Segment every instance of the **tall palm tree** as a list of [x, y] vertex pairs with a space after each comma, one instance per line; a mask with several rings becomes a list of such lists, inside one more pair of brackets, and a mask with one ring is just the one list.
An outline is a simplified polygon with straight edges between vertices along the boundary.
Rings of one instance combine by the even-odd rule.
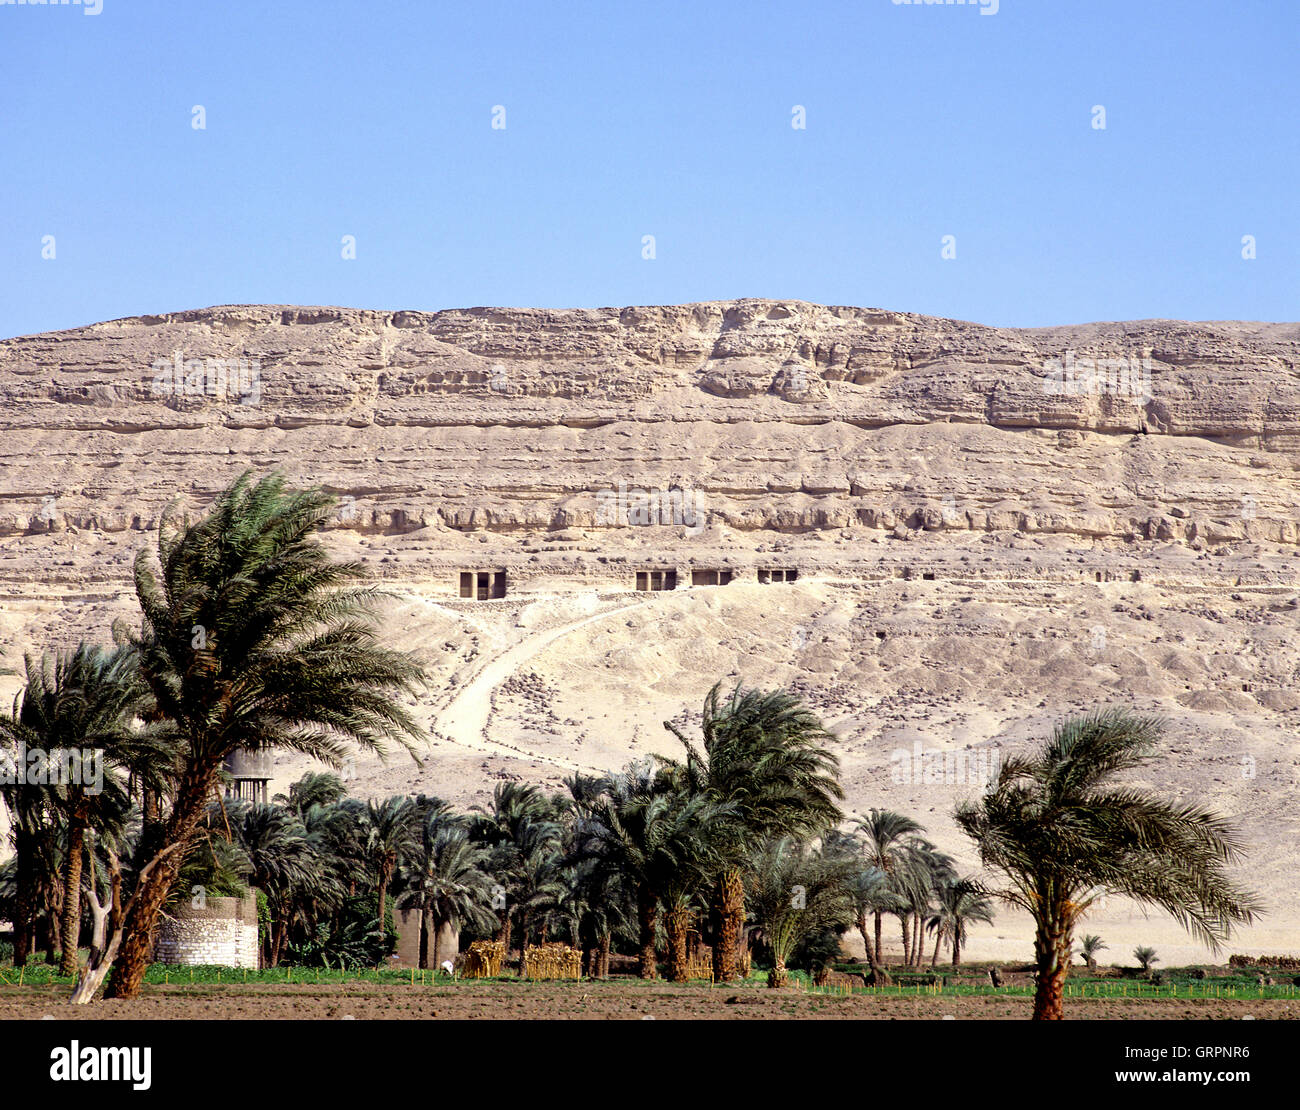
[[946, 878], [936, 886], [936, 910], [927, 923], [927, 928], [934, 932], [936, 940], [931, 967], [935, 966], [942, 941], [948, 940], [951, 946], [953, 971], [959, 970], [962, 945], [966, 942], [969, 925], [975, 922], [991, 923], [993, 919], [992, 901], [969, 879]]
[[993, 789], [978, 801], [957, 806], [956, 821], [977, 845], [983, 865], [1000, 873], [1009, 883], [996, 894], [1034, 917], [1037, 985], [1032, 1017], [1054, 1021], [1062, 1016], [1063, 983], [1068, 972], [1074, 927], [1099, 897], [1114, 893], [1166, 911], [1203, 943], [1217, 951], [1235, 923], [1250, 922], [1262, 911], [1256, 896], [1230, 881], [1226, 868], [1244, 855], [1237, 833], [1225, 819], [1199, 804], [1168, 803], [1115, 779], [1149, 761], [1163, 728], [1160, 721], [1115, 708], [1064, 720], [1039, 751], [1004, 761]]
[[444, 926], [490, 929], [497, 919], [490, 909], [493, 881], [484, 869], [490, 858], [489, 849], [471, 840], [463, 821], [444, 807], [436, 807], [425, 814], [423, 848], [416, 873], [410, 876], [407, 888], [398, 899], [398, 906], [419, 908], [422, 921], [420, 966], [437, 968], [440, 964], [439, 937]]
[[692, 866], [714, 826], [731, 819], [732, 811], [715, 803], [710, 796], [678, 790], [669, 775], [646, 777], [633, 773], [610, 777], [582, 837], [581, 856], [598, 860], [603, 868], [619, 873], [634, 893], [638, 936], [638, 974], [643, 980], [657, 977], [656, 948], [660, 906], [664, 893], [674, 885], [682, 868]]
[[206, 517], [193, 524], [168, 511], [160, 528], [155, 565], [142, 550], [135, 564], [136, 593], [143, 615], [141, 630], [130, 639], [140, 654], [140, 669], [161, 717], [176, 726], [181, 765], [169, 789], [169, 812], [142, 837], [141, 857], [159, 861], [151, 871], [143, 867], [107, 993], [119, 997], [136, 997], [151, 955], [153, 932], [161, 907], [180, 867], [180, 854], [193, 837], [228, 755], [239, 749], [284, 748], [338, 765], [351, 745], [381, 752], [390, 741], [410, 749], [420, 730], [397, 698], [414, 694], [424, 672], [412, 658], [376, 645], [374, 610], [384, 596], [373, 588], [356, 585], [367, 574], [360, 563], [333, 561], [316, 536], [330, 516], [333, 500], [321, 490], [289, 491], [276, 473], [255, 482], [247, 472], [218, 497]]
[[364, 853], [374, 869], [378, 902], [378, 920], [376, 929], [382, 936], [386, 929], [386, 893], [400, 863], [415, 853], [417, 846], [416, 842], [418, 811], [412, 799], [406, 796], [394, 795], [380, 802], [370, 802], [361, 813], [360, 832], [364, 845]]
[[511, 891], [515, 914], [519, 923], [520, 970], [522, 974], [534, 923], [540, 917], [544, 922], [560, 904], [565, 892], [563, 881], [564, 862], [561, 853], [559, 826], [550, 821], [531, 822], [522, 827], [516, 864], [512, 873]]
[[[0, 740], [45, 753], [45, 783], [21, 788], [38, 791], [27, 804], [35, 809], [49, 805], [61, 818], [63, 829], [61, 889], [63, 893], [58, 933], [61, 947], [60, 974], [73, 975], [78, 970], [77, 951], [81, 920], [81, 877], [87, 831], [120, 832], [132, 806], [126, 784], [131, 773], [148, 774], [166, 755], [154, 732], [133, 729], [130, 721], [144, 693], [137, 680], [134, 653], [129, 649], [110, 650], [83, 643], [75, 649], [25, 659], [26, 683], [16, 699], [13, 715], [0, 719]], [[21, 803], [14, 806], [20, 839], [26, 833], [32, 817]], [[32, 845], [19, 839], [20, 846], [30, 852]]]
[[489, 870], [499, 887], [497, 903], [499, 917], [496, 938], [510, 950], [513, 919], [517, 912], [512, 890], [519, 881], [524, 857], [524, 843], [538, 836], [560, 836], [552, 803], [536, 785], [505, 782], [495, 786], [491, 808], [471, 817], [470, 834], [474, 839], [490, 848]]
[[835, 826], [842, 817], [837, 804], [844, 796], [838, 781], [838, 761], [826, 745], [835, 738], [798, 698], [782, 690], [767, 692], [736, 687], [724, 701], [719, 682], [708, 692], [703, 705], [700, 743], [689, 740], [671, 721], [663, 724], [687, 750], [684, 761], [663, 760], [684, 791], [708, 796], [716, 805], [727, 807], [731, 817], [713, 822], [708, 831], [720, 864], [712, 881], [711, 906], [716, 925], [713, 955], [715, 980], [726, 981], [736, 977], [738, 947], [743, 937], [745, 918], [744, 861], [757, 842], [779, 836], [811, 837]]
[[941, 884], [956, 877], [952, 858], [937, 850], [933, 844], [919, 837], [913, 837], [903, 848], [896, 873], [890, 879], [899, 896], [902, 909], [899, 915], [903, 931], [905, 964], [919, 968], [923, 962], [922, 935], [925, 919], [932, 907], [936, 891]]
[[294, 913], [294, 901], [302, 891], [325, 880], [321, 859], [301, 820], [292, 812], [280, 806], [254, 802], [241, 802], [232, 806], [229, 815], [233, 835], [249, 862], [248, 883], [263, 892], [272, 911], [271, 935], [269, 939], [269, 966], [276, 966], [287, 940]]
[[[867, 863], [883, 875], [894, 896], [894, 906], [901, 904], [901, 898], [893, 880], [906, 858], [908, 845], [925, 829], [912, 819], [893, 811], [872, 808], [865, 817], [857, 822], [857, 831]], [[882, 919], [885, 912], [899, 912], [883, 897], [874, 908], [875, 963], [883, 968], [885, 962], [882, 938]]]

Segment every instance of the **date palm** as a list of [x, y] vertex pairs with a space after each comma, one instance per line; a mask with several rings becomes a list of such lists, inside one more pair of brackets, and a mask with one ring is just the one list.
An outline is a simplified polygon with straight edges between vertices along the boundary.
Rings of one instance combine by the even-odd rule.
[[1134, 957], [1138, 962], [1141, 969], [1144, 973], [1150, 972], [1154, 963], [1159, 962], [1159, 959], [1154, 948], [1146, 946], [1137, 946], [1133, 952]]
[[715, 805], [726, 807], [731, 817], [713, 823], [708, 830], [719, 864], [711, 884], [711, 910], [717, 926], [713, 954], [715, 980], [726, 981], [735, 978], [745, 919], [744, 861], [757, 843], [779, 836], [811, 837], [835, 826], [842, 817], [837, 804], [844, 796], [838, 780], [839, 762], [826, 745], [834, 739], [816, 715], [796, 697], [782, 690], [766, 692], [737, 686], [724, 700], [719, 682], [708, 692], [703, 705], [700, 742], [691, 741], [670, 721], [664, 725], [686, 748], [684, 761], [662, 761], [685, 792], [707, 796]]
[[347, 788], [340, 777], [330, 772], [309, 772], [290, 785], [288, 794], [277, 794], [273, 799], [274, 804], [284, 807], [302, 820], [312, 806], [329, 806], [337, 803], [347, 796]]
[[234, 838], [242, 849], [250, 865], [248, 883], [263, 892], [273, 913], [268, 964], [276, 967], [287, 940], [295, 910], [294, 902], [306, 890], [329, 879], [305, 826], [294, 813], [279, 806], [253, 802], [242, 802], [232, 806], [228, 814]]
[[1037, 985], [1032, 1016], [1036, 1019], [1059, 1020], [1075, 925], [1103, 895], [1119, 895], [1166, 911], [1199, 940], [1217, 951], [1236, 923], [1250, 922], [1262, 911], [1256, 896], [1233, 883], [1226, 870], [1244, 855], [1238, 835], [1227, 820], [1197, 803], [1169, 803], [1115, 779], [1149, 761], [1163, 730], [1162, 722], [1115, 708], [1065, 719], [1039, 751], [1004, 761], [994, 787], [981, 800], [957, 806], [956, 822], [976, 843], [984, 866], [999, 873], [1009, 884], [996, 894], [1027, 911], [1034, 918]]
[[668, 775], [634, 773], [611, 776], [606, 782], [606, 790], [592, 807], [592, 817], [581, 836], [579, 857], [597, 859], [602, 869], [618, 873], [634, 895], [638, 936], [638, 976], [644, 980], [657, 977], [656, 946], [660, 906], [664, 894], [677, 883], [681, 870], [692, 866], [712, 834], [710, 830], [731, 817], [731, 810], [716, 804], [709, 796], [680, 791]]
[[558, 825], [549, 820], [529, 823], [522, 827], [516, 862], [511, 874], [510, 893], [515, 915], [519, 923], [520, 970], [522, 974], [535, 922], [540, 918], [544, 928], [547, 921], [559, 907], [565, 892], [563, 881], [564, 867]]
[[417, 851], [418, 811], [412, 798], [396, 795], [378, 802], [370, 802], [360, 814], [360, 834], [365, 858], [369, 861], [375, 878], [378, 903], [378, 920], [376, 929], [382, 936], [386, 930], [386, 899], [388, 888], [400, 864]]
[[1098, 952], [1108, 947], [1099, 935], [1087, 934], [1083, 938], [1080, 944], [1080, 955], [1084, 960], [1090, 972], [1095, 974], [1097, 969], [1096, 957]]
[[538, 836], [560, 836], [552, 803], [537, 786], [504, 781], [495, 787], [490, 809], [471, 816], [470, 836], [490, 849], [488, 870], [494, 877], [498, 889], [496, 898], [499, 924], [495, 937], [510, 951], [513, 919], [516, 915], [516, 906], [512, 894], [522, 868], [525, 842]]
[[903, 898], [897, 889], [895, 878], [906, 859], [909, 845], [925, 829], [911, 818], [893, 811], [872, 808], [865, 817], [857, 822], [856, 830], [867, 864], [883, 875], [893, 899], [879, 898], [873, 909], [875, 946], [874, 967], [885, 964], [882, 937], [882, 923], [885, 912], [898, 913]]
[[764, 845], [752, 855], [748, 872], [750, 910], [772, 957], [773, 965], [768, 977], [768, 987], [779, 988], [788, 984], [787, 961], [802, 939], [818, 929], [827, 928], [838, 930], [849, 926], [854, 920], [853, 902], [847, 881], [851, 873], [850, 866], [842, 857], [812, 850], [790, 838], [779, 838]]
[[139, 633], [131, 637], [158, 714], [176, 728], [181, 766], [168, 788], [169, 810], [142, 840], [142, 858], [159, 860], [152, 870], [142, 867], [107, 994], [136, 997], [151, 956], [153, 932], [161, 907], [218, 781], [226, 758], [237, 749], [288, 749], [338, 766], [351, 746], [382, 752], [390, 742], [410, 749], [420, 731], [398, 698], [414, 694], [423, 672], [412, 657], [377, 646], [374, 613], [384, 594], [359, 582], [367, 575], [362, 564], [332, 560], [316, 536], [331, 514], [333, 500], [321, 490], [290, 491], [275, 473], [255, 483], [247, 472], [217, 498], [207, 515], [193, 524], [169, 509], [161, 524], [155, 560], [142, 550], [135, 564], [135, 586], [143, 617]]
[[[0, 742], [25, 745], [28, 752], [43, 751], [47, 782], [21, 790], [36, 792], [28, 802], [35, 810], [48, 806], [61, 820], [63, 827], [61, 890], [63, 894], [59, 933], [61, 950], [60, 974], [75, 975], [81, 916], [82, 871], [87, 832], [99, 831], [111, 834], [123, 829], [131, 808], [127, 779], [132, 775], [147, 776], [165, 761], [166, 750], [156, 732], [133, 728], [132, 720], [144, 694], [137, 678], [134, 653], [128, 648], [108, 649], [84, 643], [74, 649], [25, 659], [25, 682], [9, 718], [0, 718]], [[16, 806], [23, 823], [17, 825], [20, 837], [28, 831], [33, 814], [25, 814]], [[68, 753], [72, 759], [60, 759], [60, 753]]]
[[993, 917], [993, 905], [991, 899], [980, 891], [976, 884], [967, 879], [950, 878], [940, 881], [935, 890], [936, 910], [927, 923], [927, 928], [935, 933], [936, 941], [931, 967], [935, 966], [942, 941], [947, 940], [951, 946], [953, 971], [960, 969], [961, 948], [965, 944], [969, 925], [976, 922], [992, 923]]
[[471, 840], [464, 821], [444, 806], [434, 806], [426, 813], [422, 831], [422, 850], [408, 878], [407, 889], [396, 900], [401, 908], [414, 907], [420, 911], [422, 924], [421, 935], [420, 968], [436, 967], [440, 964], [439, 939], [444, 926], [490, 929], [497, 919], [490, 909], [493, 881], [485, 870], [491, 854], [486, 847]]

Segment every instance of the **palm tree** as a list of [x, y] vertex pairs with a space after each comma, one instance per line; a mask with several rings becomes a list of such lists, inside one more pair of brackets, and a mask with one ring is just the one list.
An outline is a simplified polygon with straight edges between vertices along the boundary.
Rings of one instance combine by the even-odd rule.
[[[554, 811], [550, 801], [537, 786], [504, 781], [494, 788], [491, 810], [474, 815], [470, 824], [470, 837], [490, 848], [489, 870], [497, 879], [498, 890], [505, 893], [504, 905], [498, 900], [499, 923], [496, 938], [504, 944], [508, 954], [511, 945], [512, 922], [516, 909], [511, 897], [510, 889], [518, 879], [523, 860], [523, 846], [530, 836], [549, 835], [558, 837], [559, 829], [553, 819]], [[534, 825], [541, 830], [540, 834], [529, 831]]]
[[545, 920], [559, 905], [565, 892], [562, 880], [563, 862], [560, 850], [559, 827], [551, 821], [529, 822], [521, 828], [521, 840], [517, 846], [517, 861], [512, 873], [511, 891], [514, 910], [519, 922], [520, 971], [522, 975], [535, 919], [541, 917]]
[[607, 866], [588, 850], [598, 821], [596, 814], [603, 796], [610, 788], [610, 778], [576, 774], [564, 782], [572, 797], [568, 812], [568, 850], [565, 863], [571, 868], [570, 884], [575, 942], [585, 947], [588, 973], [593, 978], [607, 978], [613, 933], [630, 929], [635, 913], [625, 876], [615, 868]]
[[277, 966], [286, 942], [294, 913], [294, 900], [304, 890], [327, 880], [315, 843], [309, 838], [306, 827], [294, 813], [279, 806], [253, 802], [242, 802], [233, 806], [230, 815], [233, 835], [250, 863], [249, 883], [263, 892], [273, 913], [269, 950], [268, 966]]
[[1097, 966], [1096, 956], [1099, 951], [1108, 947], [1099, 935], [1088, 934], [1083, 937], [1080, 947], [1080, 953], [1088, 968], [1090, 973], [1096, 974]]
[[751, 859], [749, 902], [755, 921], [772, 956], [773, 965], [768, 978], [768, 987], [783, 988], [788, 982], [787, 960], [803, 938], [819, 928], [846, 928], [853, 920], [853, 902], [846, 882], [851, 872], [842, 858], [811, 850], [789, 838], [780, 838], [763, 845]]
[[855, 924], [863, 941], [867, 961], [877, 984], [888, 982], [888, 975], [876, 954], [877, 950], [868, 931], [869, 918], [875, 916], [877, 944], [880, 936], [880, 924], [883, 914], [896, 912], [902, 901], [895, 892], [887, 875], [874, 865], [865, 865], [859, 856], [850, 860], [852, 866], [846, 882], [854, 907]]
[[[492, 879], [483, 869], [489, 861], [490, 850], [470, 839], [465, 822], [442, 805], [426, 812], [422, 841], [423, 849], [416, 874], [411, 877], [406, 890], [396, 903], [403, 908], [410, 906], [420, 909], [422, 922], [420, 968], [439, 967], [439, 937], [444, 926], [490, 929], [497, 919], [490, 909]], [[432, 936], [432, 953], [427, 941]]]
[[291, 784], [287, 795], [277, 793], [272, 800], [274, 804], [285, 807], [301, 820], [312, 806], [327, 806], [335, 804], [347, 796], [347, 788], [339, 777], [331, 772], [307, 772], [296, 782]]
[[738, 948], [743, 936], [745, 919], [744, 862], [756, 842], [780, 836], [809, 837], [834, 827], [842, 817], [837, 804], [844, 796], [838, 781], [838, 761], [825, 745], [834, 737], [798, 698], [782, 690], [766, 692], [736, 686], [729, 698], [721, 700], [721, 682], [710, 690], [703, 704], [701, 742], [695, 745], [671, 721], [663, 724], [686, 748], [685, 761], [662, 760], [685, 792], [704, 795], [731, 812], [730, 819], [713, 822], [708, 831], [720, 864], [712, 881], [711, 908], [716, 924], [713, 954], [715, 980], [735, 979]]
[[885, 912], [900, 912], [895, 907], [902, 901], [892, 879], [903, 865], [909, 844], [924, 829], [917, 822], [897, 812], [872, 808], [866, 818], [857, 821], [857, 831], [863, 844], [862, 852], [868, 864], [884, 876], [894, 896], [893, 900], [881, 899], [873, 909], [875, 945], [874, 965], [883, 966], [885, 962], [882, 939], [882, 919]]
[[933, 844], [918, 837], [912, 837], [902, 845], [895, 859], [894, 870], [889, 876], [890, 884], [898, 898], [893, 912], [898, 916], [902, 931], [905, 966], [921, 966], [923, 957], [922, 946], [923, 922], [930, 911], [935, 890], [938, 884], [951, 878], [955, 875], [951, 858], [938, 851]]
[[1160, 721], [1111, 709], [1065, 720], [1037, 753], [1005, 760], [993, 789], [978, 801], [957, 806], [956, 821], [977, 844], [984, 865], [1002, 874], [1010, 884], [996, 895], [1030, 912], [1035, 922], [1035, 953], [1038, 972], [1033, 1018], [1059, 1020], [1075, 925], [1099, 897], [1114, 893], [1164, 910], [1216, 952], [1234, 924], [1253, 920], [1261, 910], [1255, 895], [1233, 884], [1225, 869], [1243, 855], [1236, 833], [1226, 820], [1198, 804], [1166, 803], [1134, 787], [1115, 784], [1114, 778], [1147, 762], [1163, 729]]
[[975, 922], [991, 923], [993, 919], [992, 901], [971, 880], [948, 878], [939, 883], [936, 889], [937, 910], [926, 925], [935, 933], [936, 941], [931, 967], [936, 966], [941, 942], [946, 939], [950, 942], [952, 951], [952, 966], [955, 973], [960, 967], [961, 947], [966, 942], [968, 925]]
[[142, 836], [141, 857], [160, 861], [151, 871], [144, 866], [107, 993], [119, 997], [136, 997], [149, 961], [155, 922], [180, 866], [179, 852], [191, 842], [229, 754], [239, 749], [285, 748], [338, 766], [350, 745], [381, 752], [390, 740], [408, 748], [421, 731], [396, 698], [414, 693], [424, 674], [412, 657], [377, 646], [373, 611], [384, 595], [372, 588], [355, 586], [367, 573], [359, 562], [333, 562], [315, 536], [331, 514], [332, 499], [318, 489], [293, 493], [275, 473], [255, 483], [247, 472], [217, 498], [208, 516], [193, 524], [168, 511], [160, 528], [156, 566], [142, 550], [135, 567], [136, 592], [143, 614], [142, 628], [130, 641], [140, 654], [140, 669], [161, 717], [176, 726], [181, 765], [170, 787], [170, 810]]
[[602, 868], [619, 874], [634, 893], [638, 934], [638, 975], [645, 980], [656, 977], [656, 945], [659, 909], [664, 892], [674, 885], [682, 868], [691, 867], [712, 827], [731, 818], [731, 810], [716, 805], [710, 797], [678, 790], [669, 775], [645, 776], [634, 770], [627, 774], [610, 777], [582, 837], [579, 857], [598, 860]]
[[1134, 949], [1133, 954], [1138, 961], [1141, 969], [1145, 973], [1149, 973], [1154, 963], [1159, 962], [1159, 959], [1154, 948], [1145, 946], [1139, 946]]
[[29, 756], [35, 751], [44, 751], [47, 775], [26, 807], [21, 803], [14, 804], [19, 845], [30, 852], [32, 845], [22, 837], [34, 814], [24, 810], [48, 806], [62, 820], [62, 905], [58, 933], [61, 950], [60, 974], [75, 975], [81, 918], [82, 871], [86, 834], [94, 830], [112, 834], [122, 829], [131, 810], [126, 778], [133, 773], [145, 775], [166, 756], [156, 733], [131, 728], [131, 719], [144, 693], [136, 678], [134, 653], [127, 649], [108, 650], [84, 643], [71, 651], [45, 654], [40, 660], [25, 658], [26, 682], [8, 719], [0, 718], [0, 739], [25, 745]]
[[374, 869], [378, 902], [378, 919], [376, 930], [382, 936], [386, 931], [386, 893], [399, 865], [416, 851], [416, 831], [419, 814], [412, 798], [396, 795], [377, 803], [371, 801], [360, 814], [360, 832], [364, 845], [364, 855]]

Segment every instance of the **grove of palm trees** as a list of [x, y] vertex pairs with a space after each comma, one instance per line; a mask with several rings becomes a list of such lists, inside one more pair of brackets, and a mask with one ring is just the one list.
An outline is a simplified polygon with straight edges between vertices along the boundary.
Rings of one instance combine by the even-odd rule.
[[[333, 506], [321, 489], [291, 490], [280, 476], [243, 476], [194, 521], [171, 514], [134, 566], [139, 623], [117, 626], [113, 644], [30, 649], [13, 709], [0, 719], [0, 794], [7, 814], [11, 855], [0, 867], [0, 918], [14, 923], [6, 961], [80, 1004], [147, 994], [158, 923], [183, 899], [257, 893], [261, 967], [359, 973], [390, 965], [399, 914], [416, 923], [420, 971], [458, 981], [465, 947], [477, 939], [503, 945], [505, 977], [521, 975], [530, 948], [563, 943], [579, 951], [582, 979], [816, 988], [829, 983], [874, 999], [911, 985], [937, 992], [963, 984], [963, 952], [973, 931], [992, 928], [1001, 907], [1017, 907], [1033, 922], [1029, 1017], [1061, 1019], [1077, 941], [1090, 972], [1105, 942], [1084, 933], [1089, 908], [1101, 897], [1121, 896], [1169, 916], [1216, 950], [1263, 907], [1230, 873], [1248, 851], [1229, 822], [1198, 804], [1166, 802], [1123, 777], [1160, 756], [1165, 723], [1113, 708], [1068, 718], [1038, 744], [1006, 761], [986, 791], [959, 803], [955, 819], [969, 838], [970, 866], [937, 849], [916, 817], [876, 807], [857, 817], [844, 811], [835, 736], [796, 694], [716, 683], [703, 701], [696, 731], [666, 722], [661, 753], [604, 774], [571, 774], [559, 793], [521, 782], [497, 782], [488, 806], [462, 810], [431, 794], [355, 797], [337, 772], [350, 752], [369, 749], [414, 759], [422, 734], [410, 703], [427, 679], [416, 658], [383, 645], [383, 593], [357, 564], [332, 559], [317, 535]], [[266, 802], [227, 796], [226, 759], [239, 750], [304, 753], [321, 765]], [[97, 752], [95, 782], [61, 776], [54, 752]], [[861, 941], [865, 965], [854, 979], [847, 941]]]

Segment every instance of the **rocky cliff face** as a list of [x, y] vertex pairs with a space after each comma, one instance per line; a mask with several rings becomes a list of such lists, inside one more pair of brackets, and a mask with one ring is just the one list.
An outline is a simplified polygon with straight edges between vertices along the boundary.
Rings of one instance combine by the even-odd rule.
[[1300, 440], [1300, 324], [1138, 322], [1018, 331], [877, 310], [755, 300], [682, 306], [592, 310], [474, 309], [429, 313], [242, 305], [131, 319], [0, 342], [0, 536], [74, 528], [110, 533], [151, 527], [169, 497], [192, 491], [200, 500], [245, 465], [276, 466], [355, 498], [355, 512], [340, 524], [390, 533], [422, 528], [550, 531], [601, 526], [595, 494], [622, 481], [634, 488], [693, 488], [708, 508], [710, 523], [739, 532], [797, 532], [847, 528], [1041, 532], [1120, 541], [1137, 538], [1199, 546], [1244, 539], [1296, 544]]
[[[631, 756], [672, 749], [661, 722], [695, 708], [715, 680], [797, 689], [836, 731], [850, 811], [880, 805], [917, 815], [940, 846], [977, 865], [951, 819], [952, 801], [978, 787], [963, 775], [933, 777], [911, 752], [983, 758], [1042, 736], [1067, 712], [1118, 703], [1170, 719], [1170, 745], [1143, 785], [1213, 803], [1242, 822], [1252, 854], [1241, 878], [1265, 891], [1275, 914], [1241, 943], [1249, 951], [1293, 949], [1300, 894], [1297, 872], [1300, 690], [1300, 324], [1143, 322], [1015, 331], [884, 311], [767, 300], [681, 306], [567, 311], [475, 309], [431, 313], [239, 306], [130, 319], [0, 342], [0, 667], [46, 645], [106, 638], [113, 617], [135, 619], [130, 564], [173, 499], [198, 509], [243, 469], [280, 467], [296, 483], [323, 483], [341, 499], [326, 542], [371, 566], [400, 599], [385, 616], [385, 640], [421, 654], [432, 682], [419, 711], [432, 736], [425, 768], [363, 760], [352, 788], [363, 795], [413, 790], [480, 803], [500, 776], [541, 780], [556, 788], [572, 769], [616, 769]], [[1166, 962], [1199, 957], [1178, 934], [1119, 906], [1089, 921], [1117, 951], [1157, 943]], [[508, 574], [504, 599], [460, 600], [460, 574], [481, 568]], [[1024, 931], [1007, 928], [1003, 947], [974, 938], [973, 955], [1025, 959]], [[635, 593], [636, 571], [678, 572], [673, 592]], [[306, 766], [282, 756], [272, 788], [280, 791]], [[795, 584], [761, 584], [760, 570], [796, 569]]]

